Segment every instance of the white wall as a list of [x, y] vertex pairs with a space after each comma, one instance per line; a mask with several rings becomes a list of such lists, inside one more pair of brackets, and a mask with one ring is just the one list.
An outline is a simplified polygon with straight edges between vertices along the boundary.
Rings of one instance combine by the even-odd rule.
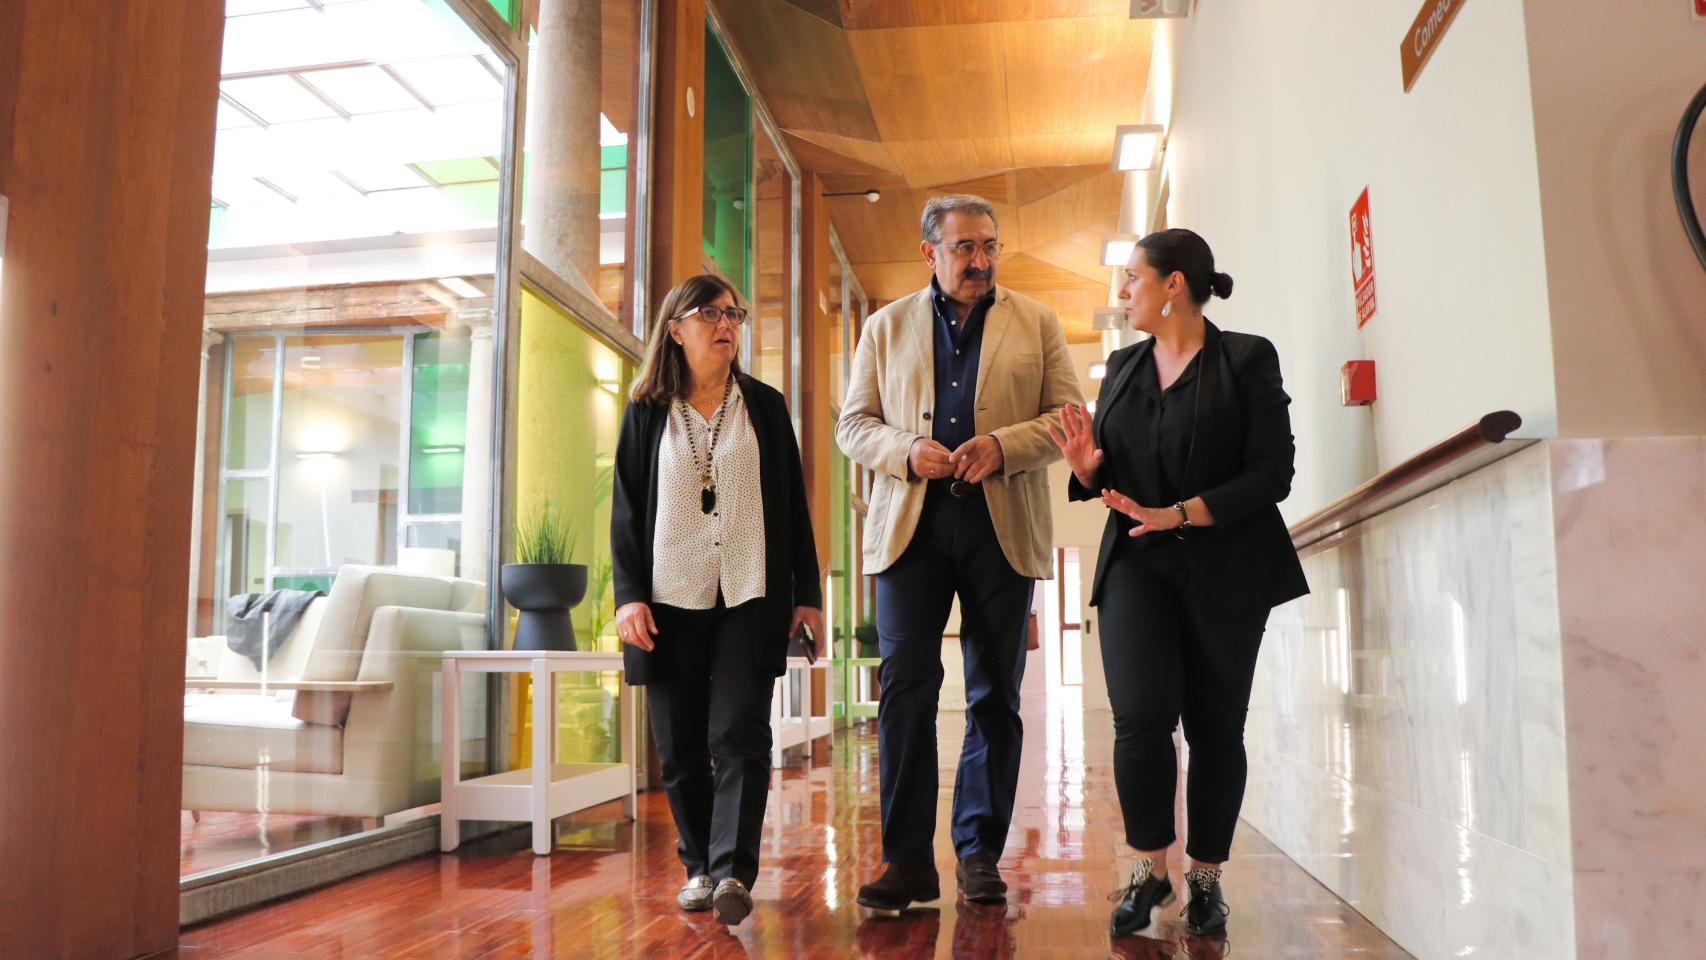
[[[1297, 476], [1284, 512], [1293, 521], [1493, 409], [1510, 408], [1524, 416], [1526, 436], [1555, 433], [1556, 413], [1534, 129], [1522, 7], [1519, 0], [1480, 0], [1465, 5], [1411, 92], [1402, 92], [1398, 47], [1417, 9], [1412, 3], [1349, 4], [1301, 0], [1283, 4], [1203, 3], [1188, 20], [1167, 22], [1158, 29], [1156, 63], [1175, 75], [1153, 79], [1149, 112], [1172, 120], [1165, 168], [1170, 179], [1169, 223], [1201, 232], [1237, 285], [1233, 298], [1211, 305], [1210, 318], [1224, 328], [1268, 335], [1280, 351], [1298, 443]], [[1349, 265], [1348, 210], [1364, 186], [1369, 187], [1379, 313], [1357, 333]], [[1380, 400], [1370, 409], [1343, 408], [1338, 399], [1338, 368], [1354, 357], [1377, 362]], [[1170, 82], [1174, 99], [1161, 103]]]

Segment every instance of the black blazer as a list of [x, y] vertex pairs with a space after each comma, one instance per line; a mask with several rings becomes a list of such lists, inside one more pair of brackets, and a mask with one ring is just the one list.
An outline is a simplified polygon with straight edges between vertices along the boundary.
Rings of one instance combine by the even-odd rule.
[[[762, 508], [765, 527], [765, 596], [759, 600], [765, 634], [757, 639], [755, 667], [777, 677], [785, 671], [789, 626], [794, 606], [822, 607], [822, 592], [813, 529], [807, 506], [800, 453], [784, 398], [775, 388], [742, 374], [737, 377], [759, 447]], [[670, 405], [629, 402], [620, 429], [615, 461], [611, 523], [612, 577], [617, 607], [633, 602], [652, 603], [653, 544], [657, 502], [657, 460]], [[630, 685], [649, 682], [650, 653], [628, 644], [623, 645], [625, 678]]]
[[[1221, 331], [1208, 321], [1201, 357], [1195, 423], [1182, 485], [1182, 500], [1200, 496], [1214, 517], [1214, 525], [1187, 530], [1184, 541], [1191, 597], [1199, 612], [1238, 615], [1261, 613], [1310, 591], [1277, 504], [1289, 494], [1294, 468], [1295, 448], [1277, 354], [1271, 342], [1259, 336]], [[1110, 410], [1155, 342], [1151, 339], [1115, 351], [1110, 357], [1097, 401], [1097, 411]], [[1130, 527], [1111, 509], [1099, 551], [1090, 604], [1099, 605], [1115, 546]], [[1100, 486], [1124, 491], [1110, 459], [1105, 459], [1097, 476]], [[1096, 499], [1100, 492], [1088, 490], [1074, 477], [1069, 483], [1069, 497], [1074, 500]], [[1103, 443], [1103, 421], [1099, 412], [1091, 427], [1099, 448]]]

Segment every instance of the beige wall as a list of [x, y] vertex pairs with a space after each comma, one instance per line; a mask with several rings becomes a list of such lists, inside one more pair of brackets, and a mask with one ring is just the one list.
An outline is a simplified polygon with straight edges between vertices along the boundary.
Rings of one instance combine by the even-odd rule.
[[[1543, 217], [1560, 435], [1579, 437], [1706, 434], [1706, 273], [1695, 259], [1677, 214], [1669, 180], [1671, 144], [1684, 107], [1706, 79], [1706, 21], [1691, 21], [1686, 3], [1669, 0], [1629, 0], [1611, 7], [1588, 0], [1529, 0], [1525, 8]], [[1691, 171], [1697, 205], [1706, 193], [1706, 132], [1696, 134]]]
[[[1412, 3], [1351, 4], [1303, 0], [1285, 4], [1202, 3], [1190, 18], [1160, 27], [1154, 63], [1173, 74], [1151, 78], [1150, 117], [1171, 120], [1166, 167], [1170, 185], [1169, 222], [1202, 232], [1237, 285], [1231, 300], [1213, 302], [1208, 314], [1220, 327], [1267, 335], [1279, 349], [1298, 444], [1297, 474], [1285, 512], [1293, 521], [1493, 409], [1516, 409], [1531, 436], [1553, 432], [1555, 409], [1546, 272], [1522, 6], [1517, 0], [1479, 0], [1465, 5], [1411, 92], [1402, 91], [1398, 47], [1418, 7]], [[1379, 312], [1359, 333], [1355, 325], [1348, 228], [1348, 210], [1365, 185], [1370, 190]], [[1379, 372], [1379, 401], [1371, 408], [1344, 408], [1338, 398], [1338, 371], [1344, 360], [1373, 358]], [[1134, 183], [1127, 204], [1134, 207], [1150, 188]]]

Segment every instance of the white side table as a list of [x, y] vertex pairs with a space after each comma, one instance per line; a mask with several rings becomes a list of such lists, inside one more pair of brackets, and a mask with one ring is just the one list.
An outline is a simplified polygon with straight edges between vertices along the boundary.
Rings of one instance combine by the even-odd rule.
[[[442, 730], [441, 851], [450, 852], [460, 845], [460, 820], [532, 821], [532, 850], [546, 856], [552, 849], [551, 819], [620, 798], [624, 817], [636, 818], [636, 732], [635, 699], [626, 683], [621, 684], [618, 708], [621, 762], [556, 764], [556, 675], [560, 673], [622, 671], [622, 654], [572, 651], [445, 651], [442, 662]], [[463, 672], [529, 673], [533, 680], [533, 730], [530, 768], [469, 779], [460, 780], [460, 677]]]
[[[782, 753], [787, 748], [833, 734], [834, 723], [829, 704], [831, 697], [829, 662], [821, 657], [814, 666], [805, 657], [787, 657], [786, 669], [783, 675], [776, 678], [772, 701], [773, 767], [780, 769], [782, 762]], [[823, 677], [825, 686], [824, 711], [819, 713], [812, 711], [809, 679], [814, 672]], [[801, 687], [801, 710], [793, 712], [788, 694], [790, 681], [797, 676]]]

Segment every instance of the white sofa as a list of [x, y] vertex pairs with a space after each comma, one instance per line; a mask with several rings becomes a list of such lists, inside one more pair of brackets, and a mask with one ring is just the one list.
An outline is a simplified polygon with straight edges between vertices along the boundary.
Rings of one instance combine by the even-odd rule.
[[[328, 596], [316, 599], [267, 663], [266, 680], [247, 658], [224, 649], [215, 678], [186, 679], [182, 807], [192, 811], [269, 812], [372, 819], [437, 801], [439, 788], [436, 684], [442, 650], [485, 648], [486, 588], [480, 582], [348, 564], [339, 570]], [[467, 740], [483, 726], [483, 690], [464, 700], [470, 720], [461, 735]]]

